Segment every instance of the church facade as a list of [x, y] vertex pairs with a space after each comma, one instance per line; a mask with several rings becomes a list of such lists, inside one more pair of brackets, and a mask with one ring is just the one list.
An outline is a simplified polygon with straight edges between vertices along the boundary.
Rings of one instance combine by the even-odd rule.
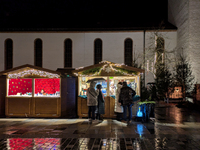
[[[127, 31], [98, 31], [72, 32], [68, 31], [64, 32], [48, 32], [41, 32], [35, 31], [29, 32], [25, 31], [15, 32], [1, 32], [0, 41], [1, 41], [0, 46], [0, 71], [10, 68], [5, 68], [11, 66], [11, 68], [19, 66], [26, 64], [35, 65], [48, 69], [55, 70], [58, 68], [63, 68], [68, 67], [75, 68], [87, 66], [92, 65], [101, 61], [101, 60], [105, 60], [110, 61], [115, 63], [131, 65], [130, 63], [134, 61], [140, 66], [144, 65], [144, 49], [147, 49], [151, 46], [156, 46], [156, 38], [153, 30], [146, 31], [142, 30], [131, 30]], [[167, 29], [162, 31], [158, 34], [164, 35], [164, 47], [167, 49], [172, 50], [176, 47], [177, 41], [176, 42], [177, 33], [176, 29]], [[146, 82], [151, 82], [153, 78], [151, 71], [153, 65], [153, 61], [147, 60], [149, 64], [145, 64], [146, 72]], [[8, 58], [10, 54], [5, 52], [10, 50], [12, 54], [12, 58]], [[95, 55], [95, 50], [101, 51], [100, 53]], [[36, 52], [39, 48], [41, 55], [37, 54]], [[70, 49], [70, 56], [65, 52]], [[98, 41], [100, 41], [100, 44], [98, 48]], [[12, 61], [10, 65], [8, 60]], [[41, 60], [37, 60], [37, 56]]]
[[168, 0], [168, 21], [177, 27], [177, 48], [176, 48], [178, 53], [183, 53], [186, 58], [191, 65], [192, 69], [192, 72], [195, 77], [196, 83], [200, 84], [200, 75], [199, 77], [200, 71], [199, 67], [200, 65], [200, 52], [199, 54], [200, 48], [200, 40], [199, 42], [200, 36], [200, 1], [198, 0]]
[[[198, 75], [200, 72], [199, 66], [200, 62], [200, 55], [198, 51], [200, 50], [200, 44], [199, 40], [200, 36], [200, 27], [199, 29], [200, 20], [198, 16], [200, 16], [200, 0], [185, 0], [181, 1], [177, 0], [168, 0], [168, 20], [170, 25], [166, 28], [154, 28], [132, 28], [105, 29], [98, 29], [94, 30], [92, 29], [72, 31], [68, 30], [58, 30], [52, 29], [47, 31], [45, 30], [6, 30], [0, 32], [0, 71], [12, 68], [26, 64], [34, 65], [53, 70], [60, 68], [77, 68], [92, 65], [104, 60], [111, 61], [111, 62], [129, 65], [137, 64], [145, 69], [145, 83], [153, 82], [153, 67], [157, 57], [146, 57], [146, 55], [150, 49], [156, 47], [156, 40], [161, 37], [164, 42], [163, 48], [169, 51], [177, 51], [170, 56], [171, 57], [176, 56], [177, 52], [183, 52], [187, 57], [192, 66], [193, 71], [197, 83], [200, 83], [200, 78]], [[170, 63], [169, 66], [173, 67]]]

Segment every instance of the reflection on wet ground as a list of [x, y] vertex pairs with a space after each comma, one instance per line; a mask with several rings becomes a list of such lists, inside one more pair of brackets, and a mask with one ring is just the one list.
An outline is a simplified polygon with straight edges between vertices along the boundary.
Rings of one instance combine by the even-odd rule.
[[200, 113], [182, 108], [178, 108], [173, 105], [157, 105], [155, 109], [155, 119], [145, 123], [138, 121], [129, 126], [125, 123], [112, 119], [105, 119], [102, 123], [89, 124], [87, 119], [50, 119], [4, 118], [0, 118], [0, 149], [5, 150], [9, 149], [14, 150], [21, 149], [52, 150], [56, 149], [66, 150], [70, 149], [79, 150], [107, 150], [105, 149], [114, 150], [161, 150], [196, 150], [200, 149]]

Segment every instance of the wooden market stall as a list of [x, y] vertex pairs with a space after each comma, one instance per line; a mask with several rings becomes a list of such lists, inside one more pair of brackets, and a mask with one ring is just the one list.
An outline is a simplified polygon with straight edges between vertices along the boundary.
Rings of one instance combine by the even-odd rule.
[[115, 111], [114, 113], [115, 101], [115, 92], [118, 82], [121, 82], [126, 81], [128, 85], [129, 86], [135, 90], [137, 95], [140, 95], [140, 74], [144, 72], [144, 70], [129, 66], [114, 63], [107, 61], [103, 61], [98, 64], [86, 67], [81, 67], [74, 70], [73, 72], [77, 77], [78, 75], [78, 107], [78, 114], [79, 118], [86, 117], [88, 116], [88, 111], [87, 102], [86, 91], [89, 86], [88, 82], [87, 84], [86, 82], [90, 79], [98, 77], [101, 77], [105, 79], [105, 81], [98, 82], [97, 84], [101, 84], [102, 86], [102, 91], [104, 95], [105, 101], [105, 113], [103, 117], [106, 118], [115, 118], [116, 116]]
[[[74, 112], [75, 114], [76, 107], [76, 103], [70, 103], [72, 105], [68, 106], [68, 101], [73, 101], [75, 102], [76, 98], [75, 91], [75, 80], [66, 78], [61, 78], [61, 73], [59, 72], [30, 65], [29, 64], [18, 67], [0, 72], [0, 76], [6, 76], [6, 78], [2, 78], [6, 81], [4, 86], [6, 90], [5, 97], [5, 115], [8, 117], [67, 117], [68, 114]], [[68, 86], [70, 83], [72, 87], [68, 88]], [[73, 90], [69, 96], [68, 93], [72, 90]], [[67, 98], [70, 97], [70, 99]]]

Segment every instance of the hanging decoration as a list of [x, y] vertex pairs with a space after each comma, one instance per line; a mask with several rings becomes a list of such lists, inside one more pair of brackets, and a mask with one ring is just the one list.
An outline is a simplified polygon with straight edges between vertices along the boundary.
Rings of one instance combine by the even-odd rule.
[[107, 66], [109, 67], [106, 67], [105, 72], [110, 73], [112, 71], [111, 67]]
[[28, 69], [30, 70], [26, 70], [16, 73], [10, 73], [8, 74], [8, 78], [23, 78], [28, 77], [30, 78], [35, 77], [50, 78], [59, 78], [60, 76], [61, 75], [51, 73], [44, 71], [42, 71], [34, 69]]

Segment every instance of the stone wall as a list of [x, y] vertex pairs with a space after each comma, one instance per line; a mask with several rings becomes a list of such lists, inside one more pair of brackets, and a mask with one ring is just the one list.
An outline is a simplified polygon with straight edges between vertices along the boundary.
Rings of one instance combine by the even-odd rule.
[[177, 54], [180, 53], [184, 54], [191, 65], [193, 74], [195, 77], [196, 82], [199, 83], [200, 81], [200, 75], [199, 77], [200, 71], [200, 67], [199, 69], [200, 61], [200, 52], [199, 54], [200, 48], [200, 26], [199, 28], [200, 22], [200, 0], [168, 0], [168, 20], [173, 24], [178, 27], [177, 34]]
[[200, 71], [200, 0], [190, 0], [189, 7], [189, 47], [188, 51], [189, 51], [190, 60], [193, 70], [193, 74], [195, 75], [196, 79], [197, 82], [200, 83], [200, 75], [199, 77]]

